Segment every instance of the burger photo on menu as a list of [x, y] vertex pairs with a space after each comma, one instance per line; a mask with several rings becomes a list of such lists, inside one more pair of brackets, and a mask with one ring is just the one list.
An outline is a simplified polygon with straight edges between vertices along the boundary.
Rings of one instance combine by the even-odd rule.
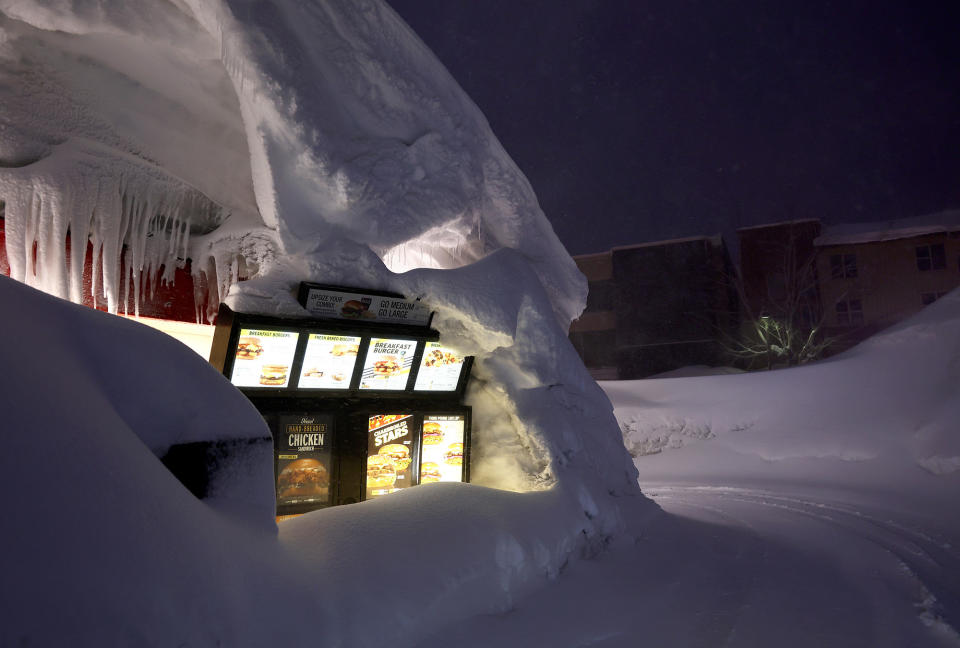
[[425, 462], [421, 465], [420, 478], [420, 483], [422, 484], [433, 483], [441, 481], [442, 476], [439, 465], [434, 462]]
[[410, 465], [412, 460], [409, 447], [402, 444], [388, 444], [379, 449], [378, 454], [389, 458], [395, 469], [399, 473], [407, 469]]
[[366, 316], [369, 308], [369, 304], [355, 300], [348, 300], [341, 306], [341, 314], [343, 317], [353, 319]]
[[286, 384], [289, 367], [286, 365], [262, 365], [259, 383], [262, 385], [268, 385], [273, 386], [282, 385]]
[[241, 337], [238, 342], [236, 356], [240, 360], [250, 360], [255, 359], [263, 353], [263, 348], [258, 338], [254, 337]]
[[374, 362], [373, 371], [375, 376], [380, 377], [389, 377], [401, 371], [402, 367], [395, 356], [386, 356], [381, 359]]
[[329, 492], [329, 474], [326, 468], [320, 461], [310, 458], [305, 458], [293, 461], [285, 466], [280, 472], [277, 479], [277, 495], [279, 500], [303, 500], [326, 499]]
[[423, 423], [423, 429], [422, 436], [424, 445], [437, 445], [442, 443], [444, 436], [444, 432], [440, 423], [428, 421]]
[[448, 446], [444, 456], [444, 462], [448, 465], [461, 466], [463, 462], [463, 449], [464, 451], [463, 443], [453, 443]]
[[397, 471], [392, 462], [391, 457], [383, 455], [374, 455], [368, 456], [367, 463], [367, 473], [366, 484], [368, 491], [376, 489], [389, 489], [393, 487], [396, 481], [397, 475]]

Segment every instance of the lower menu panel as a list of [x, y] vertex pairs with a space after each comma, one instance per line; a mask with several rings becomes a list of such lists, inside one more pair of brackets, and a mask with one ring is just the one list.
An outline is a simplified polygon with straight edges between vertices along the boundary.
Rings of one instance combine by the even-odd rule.
[[463, 481], [464, 461], [465, 417], [461, 415], [432, 415], [426, 414], [422, 426], [422, 459], [420, 469], [420, 483]]
[[277, 415], [276, 420], [275, 439], [276, 461], [276, 492], [278, 513], [291, 506], [317, 508], [330, 505], [332, 492], [332, 455], [334, 424], [334, 416], [330, 414], [297, 414], [293, 415]]
[[422, 411], [413, 413], [386, 414], [374, 414], [368, 417], [365, 500], [383, 496], [414, 485], [438, 482], [465, 482], [468, 417], [463, 413], [441, 414]]
[[401, 414], [379, 414], [368, 417], [367, 460], [365, 498], [369, 499], [401, 490], [415, 484], [415, 469], [418, 464], [417, 457], [419, 446], [419, 432], [413, 414], [399, 413]]

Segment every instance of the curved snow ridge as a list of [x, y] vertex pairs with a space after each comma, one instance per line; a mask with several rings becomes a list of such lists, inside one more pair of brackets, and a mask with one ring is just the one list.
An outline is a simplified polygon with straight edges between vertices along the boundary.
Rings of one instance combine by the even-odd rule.
[[[504, 246], [521, 251], [544, 285], [564, 327], [582, 310], [587, 285], [536, 203], [531, 187], [490, 131], [484, 117], [425, 46], [386, 4], [376, 1], [320, 3], [258, 5], [252, 9], [239, 2], [189, 3], [203, 26], [220, 41], [224, 63], [234, 83], [248, 135], [258, 207], [265, 221], [279, 230], [287, 253], [301, 253], [316, 247], [318, 241], [354, 240], [365, 244], [391, 262], [393, 271], [409, 269], [406, 256], [428, 267], [459, 267]], [[426, 233], [449, 232], [447, 245], [421, 246]]]
[[[356, 506], [334, 508], [281, 523], [279, 540], [288, 553], [303, 562], [305, 572], [319, 583], [338, 583], [338, 587], [318, 589], [317, 624], [325, 630], [323, 645], [332, 647], [379, 645], [410, 646], [443, 628], [478, 614], [497, 614], [509, 611], [518, 601], [558, 577], [570, 560], [596, 554], [606, 542], [596, 533], [597, 520], [589, 519], [575, 502], [556, 490], [535, 493], [510, 493], [467, 484], [439, 484], [401, 492], [387, 499], [365, 502]], [[650, 501], [637, 497], [635, 513], [641, 521], [661, 513]], [[358, 562], [342, 560], [342, 556], [375, 556], [383, 559]], [[370, 610], [376, 610], [377, 623], [370, 623]]]
[[[921, 530], [918, 525], [944, 521], [924, 519], [921, 515], [907, 523], [897, 521], [891, 511], [866, 509], [852, 503], [822, 499], [816, 496], [742, 487], [708, 487], [644, 483], [644, 489], [669, 512], [689, 514], [692, 508], [703, 510], [768, 537], [776, 537], [787, 546], [817, 551], [828, 570], [857, 572], [860, 563], [867, 566], [874, 578], [880, 578], [885, 587], [866, 586], [857, 595], [879, 618], [882, 627], [877, 638], [882, 645], [925, 645], [932, 641], [939, 645], [960, 645], [954, 601], [960, 592], [953, 576], [960, 567], [960, 557], [953, 543], [938, 534]], [[891, 622], [894, 616], [909, 622]]]

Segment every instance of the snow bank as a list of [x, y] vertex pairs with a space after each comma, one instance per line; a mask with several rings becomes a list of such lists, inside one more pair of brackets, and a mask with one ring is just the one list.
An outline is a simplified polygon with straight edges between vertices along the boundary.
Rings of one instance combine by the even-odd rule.
[[[400, 627], [393, 645], [477, 611], [508, 608], [515, 597], [556, 575], [569, 559], [596, 552], [624, 532], [624, 517], [655, 510], [641, 495], [607, 398], [589, 376], [566, 338], [566, 328], [584, 307], [587, 283], [550, 228], [529, 184], [496, 140], [482, 115], [410, 29], [383, 2], [366, 0], [254, 3], [237, 0], [184, 0], [172, 3], [50, 0], [0, 0], [0, 120], [0, 199], [6, 202], [7, 247], [13, 278], [78, 301], [81, 251], [90, 235], [112, 309], [117, 308], [120, 267], [126, 267], [140, 290], [190, 259], [218, 295], [238, 311], [304, 317], [292, 293], [303, 280], [401, 291], [432, 306], [442, 338], [477, 360], [467, 402], [474, 407], [474, 475], [477, 486], [414, 489], [415, 494], [307, 515], [285, 526], [280, 554], [288, 550], [315, 584], [294, 594], [312, 610], [304, 619], [330, 619], [321, 632], [357, 646]], [[146, 464], [173, 442], [218, 439], [224, 409], [234, 408], [241, 436], [263, 434], [262, 422], [230, 387], [179, 352], [164, 353], [123, 323], [89, 330], [50, 396], [68, 410], [76, 380], [94, 433], [140, 437], [151, 450], [136, 461]], [[373, 539], [395, 535], [410, 547], [421, 537], [439, 536], [470, 553], [462, 574], [453, 574], [453, 552], [397, 566], [390, 553], [374, 551]], [[234, 489], [234, 503], [207, 501], [221, 515], [249, 495], [252, 517], [264, 522], [268, 489], [261, 463]], [[100, 314], [61, 316], [43, 305], [38, 332], [67, 347], [72, 322]], [[423, 587], [354, 591], [350, 574], [385, 571]], [[102, 482], [79, 482], [75, 496], [97, 498], [112, 487], [112, 463], [125, 458], [90, 451], [90, 463], [107, 471]], [[379, 617], [338, 621], [337, 611], [364, 595], [378, 602]], [[149, 530], [163, 538], [165, 525], [180, 536], [185, 526], [172, 503]], [[264, 607], [298, 633], [300, 616], [269, 603]], [[193, 527], [228, 544], [230, 535], [194, 516]], [[66, 418], [44, 423], [45, 434], [72, 430]], [[164, 475], [155, 493], [159, 502], [168, 490], [184, 494]], [[206, 559], [183, 547], [183, 571]], [[131, 502], [124, 500], [115, 532], [124, 534]], [[56, 515], [39, 528], [64, 532]], [[61, 258], [69, 230], [71, 264]], [[82, 560], [67, 546], [63, 561]], [[413, 614], [421, 607], [435, 611], [430, 618]], [[143, 636], [158, 631], [149, 620]], [[97, 603], [113, 611], [105, 595]]]
[[[17, 342], [4, 346], [4, 372], [0, 384], [5, 400], [2, 463], [3, 509], [9, 522], [0, 544], [0, 565], [7, 585], [0, 594], [0, 645], [262, 645], [407, 646], [463, 618], [511, 609], [519, 598], [557, 577], [571, 559], [595, 554], [605, 548], [618, 524], [600, 498], [610, 496], [590, 480], [557, 479], [551, 489], [519, 494], [467, 484], [430, 484], [374, 501], [315, 512], [284, 523], [278, 536], [273, 520], [273, 474], [269, 447], [233, 455], [217, 474], [210, 497], [198, 501], [158, 460], [172, 444], [216, 440], [258, 440], [268, 433], [259, 414], [226, 380], [182, 344], [147, 327], [49, 296], [0, 276], [1, 338]], [[622, 487], [635, 524], [658, 514], [656, 506]]]
[[[112, 310], [122, 301], [116, 293], [122, 256], [137, 288], [192, 257], [194, 272], [204, 273], [234, 310], [304, 317], [292, 294], [300, 280], [399, 290], [436, 308], [441, 335], [476, 357], [478, 384], [470, 398], [490, 435], [479, 435], [476, 474], [482, 483], [524, 490], [552, 487], [562, 473], [577, 481], [596, 481], [597, 493], [633, 491], [633, 470], [618, 444], [608, 401], [587, 375], [565, 337], [566, 326], [583, 308], [586, 285], [538, 206], [529, 184], [497, 142], [482, 115], [412, 31], [382, 1], [245, 4], [194, 0], [179, 4], [146, 3], [135, 10], [118, 0], [79, 5], [63, 0], [2, 3], [5, 114], [10, 127], [1, 133], [0, 196], [7, 201], [7, 241], [13, 277], [78, 302], [82, 251], [89, 231]], [[69, 268], [59, 251], [69, 230], [73, 252]], [[429, 268], [396, 274], [412, 263]], [[237, 285], [240, 273], [253, 277]]]
[[909, 319], [873, 337], [848, 352], [822, 362], [784, 370], [725, 376], [615, 382], [601, 384], [612, 400], [628, 447], [635, 456], [642, 480], [668, 476], [675, 479], [695, 472], [719, 478], [775, 477], [779, 479], [817, 479], [836, 484], [857, 483], [883, 489], [955, 489], [960, 481], [960, 423], [960, 291], [954, 291]]

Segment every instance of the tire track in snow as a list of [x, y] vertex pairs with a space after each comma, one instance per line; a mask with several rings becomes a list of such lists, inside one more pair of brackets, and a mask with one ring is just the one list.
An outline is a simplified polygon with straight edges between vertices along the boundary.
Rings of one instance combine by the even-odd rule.
[[697, 508], [745, 527], [756, 534], [763, 519], [731, 514], [730, 504], [774, 509], [789, 516], [798, 516], [831, 526], [847, 536], [847, 542], [865, 541], [875, 546], [888, 555], [904, 579], [911, 596], [918, 620], [942, 644], [960, 647], [960, 635], [956, 628], [960, 619], [960, 593], [957, 578], [960, 573], [960, 558], [952, 543], [932, 533], [898, 521], [887, 515], [883, 517], [869, 514], [849, 504], [812, 499], [763, 490], [733, 487], [644, 484], [643, 491], [667, 510], [682, 515], [681, 509]]

